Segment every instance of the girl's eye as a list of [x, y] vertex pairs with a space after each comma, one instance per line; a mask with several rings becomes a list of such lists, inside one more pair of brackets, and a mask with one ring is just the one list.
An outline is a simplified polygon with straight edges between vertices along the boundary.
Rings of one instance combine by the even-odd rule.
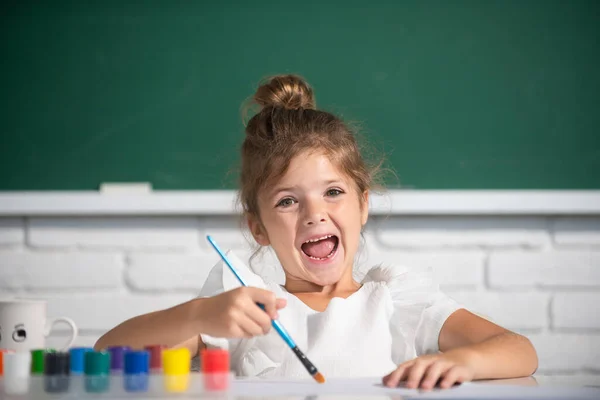
[[277, 203], [276, 207], [288, 207], [294, 204], [295, 200], [291, 198], [284, 198]]
[[334, 197], [339, 195], [343, 193], [343, 191], [339, 189], [330, 189], [326, 192], [328, 196], [332, 196]]

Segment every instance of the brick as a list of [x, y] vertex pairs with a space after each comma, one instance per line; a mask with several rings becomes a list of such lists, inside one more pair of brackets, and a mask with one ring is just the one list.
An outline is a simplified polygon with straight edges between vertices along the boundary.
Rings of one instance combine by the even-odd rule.
[[539, 362], [539, 373], [558, 372], [572, 372], [586, 370], [600, 370], [600, 335], [586, 334], [537, 334], [533, 335], [528, 335], [538, 354]]
[[129, 286], [135, 290], [150, 291], [187, 290], [198, 293], [202, 287], [209, 272], [219, 259], [218, 253], [211, 254], [183, 255], [169, 254], [133, 254], [128, 257], [129, 265], [126, 270], [126, 280]]
[[545, 328], [548, 324], [547, 318], [548, 310], [549, 295], [542, 293], [508, 293], [486, 292], [452, 292], [448, 291], [449, 295], [467, 308], [466, 309], [506, 328], [517, 331], [526, 330], [537, 330]]
[[45, 290], [54, 290], [58, 291], [69, 290], [98, 289], [117, 289], [122, 287], [123, 260], [121, 255], [103, 253], [99, 254], [79, 253], [48, 253], [12, 252], [5, 251], [0, 253], [0, 287], [10, 289]]
[[[74, 320], [80, 330], [86, 331], [103, 332], [132, 317], [151, 312], [171, 307], [189, 300], [194, 297], [190, 295], [153, 295], [105, 294], [91, 294], [86, 295], [51, 297], [43, 297], [48, 303], [48, 317], [66, 316]], [[42, 296], [28, 296], [35, 299]]]
[[560, 218], [555, 220], [553, 224], [553, 239], [556, 244], [561, 245], [566, 245], [571, 246], [575, 245], [586, 246], [600, 246], [600, 217], [573, 217], [571, 218]]
[[14, 218], [0, 218], [0, 245], [7, 245], [20, 244], [24, 243], [25, 234], [24, 223], [22, 219]]
[[[207, 276], [210, 271], [220, 258], [215, 251], [211, 253], [201, 254], [155, 254], [151, 255], [145, 254], [132, 254], [128, 257], [129, 265], [126, 270], [126, 281], [133, 290], [158, 292], [183, 290], [192, 293], [198, 293], [202, 287]], [[282, 270], [268, 252], [264, 257], [258, 257], [253, 262], [251, 270], [266, 279], [282, 283]], [[250, 254], [236, 249], [235, 253], [243, 260], [248, 260]], [[247, 266], [251, 265], [246, 261]]]
[[186, 249], [198, 247], [198, 224], [196, 218], [172, 217], [139, 218], [129, 217], [118, 218], [111, 217], [109, 218], [34, 218], [30, 220], [28, 237], [30, 246], [43, 247], [72, 247], [77, 246], [89, 248], [136, 248], [149, 249], [153, 248], [166, 249]]
[[443, 248], [450, 247], [473, 247], [477, 248], [494, 247], [518, 247], [533, 248], [549, 246], [550, 236], [547, 229], [547, 224], [545, 218], [485, 217], [392, 217], [380, 219], [376, 222], [377, 228], [377, 237], [383, 246], [390, 247], [414, 248], [431, 247]]
[[222, 249], [229, 249], [249, 251], [259, 247], [250, 233], [245, 227], [240, 218], [231, 216], [212, 216], [210, 217], [203, 217], [199, 219], [200, 239], [200, 243], [201, 247], [213, 252], [214, 250], [206, 238], [207, 235], [211, 235]]
[[556, 293], [552, 301], [552, 324], [553, 328], [562, 329], [600, 329], [600, 313], [597, 306], [600, 305], [600, 293]]
[[545, 287], [583, 287], [600, 286], [600, 252], [584, 251], [560, 251], [538, 252], [512, 251], [510, 252], [493, 252], [490, 256], [488, 267], [488, 282], [491, 288], [514, 289], [536, 286]]
[[438, 250], [429, 252], [384, 251], [378, 250], [365, 250], [367, 261], [364, 263], [370, 267], [379, 264], [405, 266], [411, 268], [426, 268], [431, 267], [435, 276], [436, 281], [440, 284], [442, 288], [475, 288], [479, 286], [483, 283], [483, 277], [485, 254], [479, 251], [442, 251]]

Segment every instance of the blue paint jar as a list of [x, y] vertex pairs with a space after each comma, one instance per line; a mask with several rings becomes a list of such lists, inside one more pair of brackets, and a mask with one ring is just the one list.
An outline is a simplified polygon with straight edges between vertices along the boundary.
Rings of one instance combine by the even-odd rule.
[[150, 353], [147, 351], [130, 351], [124, 354], [124, 389], [128, 392], [144, 392], [148, 391], [149, 379], [149, 369]]

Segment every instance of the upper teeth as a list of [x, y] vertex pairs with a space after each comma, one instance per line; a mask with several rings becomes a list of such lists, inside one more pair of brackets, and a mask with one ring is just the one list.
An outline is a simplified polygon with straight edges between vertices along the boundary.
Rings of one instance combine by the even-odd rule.
[[308, 240], [303, 243], [306, 243], [315, 242], [326, 239], [334, 236], [332, 235], [325, 235], [325, 236], [318, 238]]

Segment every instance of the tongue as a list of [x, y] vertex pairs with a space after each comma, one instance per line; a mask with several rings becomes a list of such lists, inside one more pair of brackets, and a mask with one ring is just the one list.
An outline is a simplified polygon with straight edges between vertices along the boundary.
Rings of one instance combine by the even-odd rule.
[[302, 249], [307, 255], [318, 258], [324, 258], [328, 256], [333, 250], [337, 240], [334, 236], [329, 238], [325, 239], [315, 242], [306, 243], [302, 245]]

